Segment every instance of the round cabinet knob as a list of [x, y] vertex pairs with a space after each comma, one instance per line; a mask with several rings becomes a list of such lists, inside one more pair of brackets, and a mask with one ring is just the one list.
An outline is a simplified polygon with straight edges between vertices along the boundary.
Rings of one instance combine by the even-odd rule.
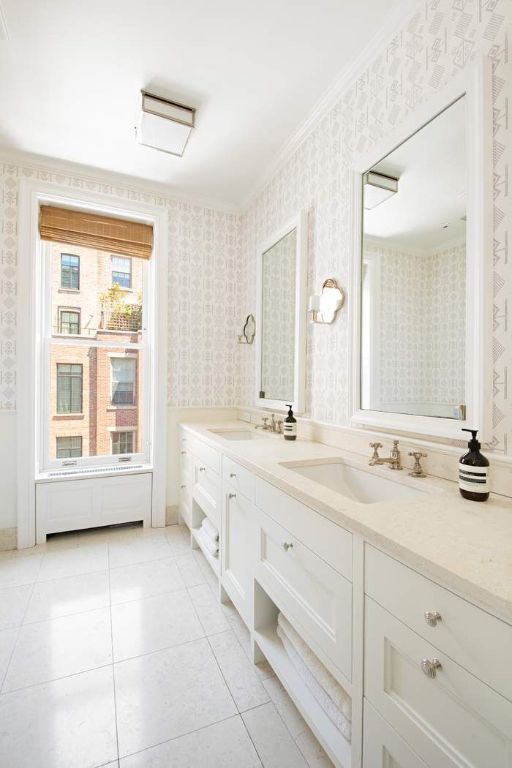
[[430, 678], [435, 678], [438, 670], [442, 668], [441, 662], [436, 658], [429, 659], [424, 657], [421, 662], [421, 668], [425, 675]]
[[286, 551], [287, 551], [292, 548], [293, 548], [293, 543], [285, 542], [282, 545], [283, 549]]
[[235, 478], [237, 477], [236, 473], [230, 473], [230, 478], [234, 479]]
[[199, 471], [201, 472], [205, 472], [206, 471], [206, 467], [202, 466], [203, 467], [199, 467]]
[[180, 487], [181, 489], [185, 489], [186, 487], [186, 485], [185, 484], [181, 484]]
[[187, 452], [185, 450], [181, 450], [181, 455], [186, 455]]
[[432, 627], [436, 627], [438, 623], [442, 620], [441, 614], [437, 611], [431, 612], [433, 611], [427, 611], [424, 613], [424, 617], [427, 624]]
[[229, 493], [228, 496], [229, 499], [236, 499], [236, 494], [234, 493]]

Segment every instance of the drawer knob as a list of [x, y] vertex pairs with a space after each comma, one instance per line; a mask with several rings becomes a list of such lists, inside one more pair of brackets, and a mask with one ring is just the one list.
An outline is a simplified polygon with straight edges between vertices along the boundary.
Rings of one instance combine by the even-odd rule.
[[287, 551], [292, 548], [293, 548], [293, 543], [285, 542], [282, 545], [283, 549], [286, 551]]
[[437, 611], [431, 612], [433, 611], [426, 611], [424, 614], [425, 621], [429, 626], [434, 627], [442, 620], [441, 614]]
[[230, 473], [230, 478], [234, 478], [233, 479], [237, 477], [236, 473]]
[[181, 450], [181, 455], [186, 455], [187, 452], [185, 450]]
[[181, 489], [185, 489], [186, 488], [186, 484], [181, 484], [180, 487]]
[[236, 499], [236, 493], [229, 493], [228, 496], [229, 499]]
[[202, 466], [200, 468], [199, 466], [199, 470], [200, 472], [204, 472], [206, 471], [206, 467]]
[[430, 678], [435, 678], [438, 670], [442, 668], [441, 662], [436, 658], [429, 659], [424, 657], [421, 662], [421, 668], [425, 675]]

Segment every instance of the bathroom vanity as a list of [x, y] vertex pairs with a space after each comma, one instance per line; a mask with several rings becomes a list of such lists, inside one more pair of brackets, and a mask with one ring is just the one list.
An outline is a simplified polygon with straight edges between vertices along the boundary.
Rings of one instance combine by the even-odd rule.
[[[220, 599], [230, 599], [249, 629], [255, 662], [266, 657], [334, 764], [339, 767], [388, 768], [444, 767], [510, 768], [512, 761], [512, 566], [510, 558], [512, 504], [494, 498], [484, 506], [461, 500], [455, 484], [435, 478], [414, 479], [384, 467], [370, 467], [363, 457], [308, 440], [286, 443], [281, 436], [264, 433], [243, 422], [211, 425], [181, 425], [181, 518], [191, 528], [192, 542], [205, 514], [221, 533], [219, 559], [204, 552], [218, 578]], [[280, 611], [352, 700], [352, 740], [347, 740], [334, 725], [290, 662], [276, 631]]]

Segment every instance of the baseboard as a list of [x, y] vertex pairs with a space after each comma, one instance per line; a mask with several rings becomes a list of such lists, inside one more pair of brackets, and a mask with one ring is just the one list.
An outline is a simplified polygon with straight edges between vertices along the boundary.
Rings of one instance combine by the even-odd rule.
[[15, 527], [0, 529], [0, 551], [5, 551], [12, 550], [17, 548], [17, 528]]

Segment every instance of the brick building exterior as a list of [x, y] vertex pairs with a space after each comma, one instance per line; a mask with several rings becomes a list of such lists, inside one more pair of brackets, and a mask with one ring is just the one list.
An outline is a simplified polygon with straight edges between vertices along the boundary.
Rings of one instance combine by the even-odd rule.
[[[136, 452], [142, 451], [142, 362], [139, 350], [125, 349], [118, 345], [141, 340], [141, 303], [143, 272], [143, 262], [90, 249], [51, 243], [52, 319], [52, 336], [54, 340], [50, 357], [50, 460]], [[107, 343], [107, 347], [89, 345], [90, 340]], [[78, 340], [70, 345], [70, 335]]]

